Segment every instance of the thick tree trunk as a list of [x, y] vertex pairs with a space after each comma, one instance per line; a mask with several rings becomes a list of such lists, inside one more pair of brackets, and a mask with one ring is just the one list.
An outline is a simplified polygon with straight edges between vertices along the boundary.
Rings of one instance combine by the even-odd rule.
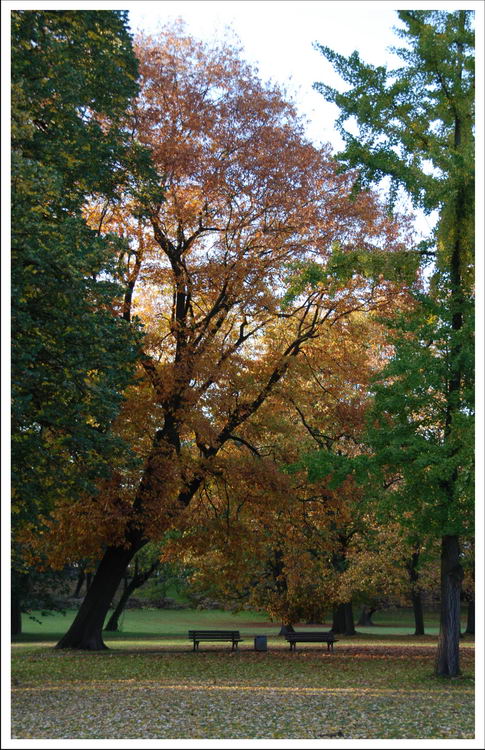
[[101, 650], [107, 648], [103, 641], [102, 634], [103, 624], [111, 602], [121, 581], [129, 563], [142, 544], [132, 543], [131, 547], [111, 547], [107, 549], [99, 565], [90, 587], [82, 604], [70, 628], [57, 644], [55, 648], [68, 648], [92, 650]]
[[332, 632], [347, 635], [352, 635], [356, 634], [353, 615], [352, 602], [345, 602], [336, 606], [333, 613]]
[[367, 605], [363, 605], [359, 618], [356, 625], [365, 626], [373, 626], [372, 617], [377, 610], [376, 608], [368, 607]]
[[14, 590], [12, 590], [11, 597], [11, 634], [12, 636], [21, 634], [22, 630], [22, 620], [21, 613], [20, 600], [18, 596]]
[[475, 635], [475, 600], [471, 599], [468, 603], [467, 614], [467, 624], [465, 632], [466, 634]]
[[436, 675], [453, 677], [460, 675], [459, 662], [460, 616], [460, 594], [463, 571], [460, 561], [459, 539], [455, 534], [442, 537], [441, 562], [441, 598], [440, 629], [436, 666]]

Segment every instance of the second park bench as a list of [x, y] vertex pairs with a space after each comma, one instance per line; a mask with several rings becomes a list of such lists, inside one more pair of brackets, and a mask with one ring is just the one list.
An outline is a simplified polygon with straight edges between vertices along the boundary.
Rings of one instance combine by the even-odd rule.
[[286, 640], [290, 643], [290, 650], [296, 650], [296, 643], [299, 642], [327, 642], [327, 651], [333, 651], [334, 643], [338, 640], [331, 631], [324, 632], [322, 631], [300, 631], [298, 632], [290, 632], [285, 635]]

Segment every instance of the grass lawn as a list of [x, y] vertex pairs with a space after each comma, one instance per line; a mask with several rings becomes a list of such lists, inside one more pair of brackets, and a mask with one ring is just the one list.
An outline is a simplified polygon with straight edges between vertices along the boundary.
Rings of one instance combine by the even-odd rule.
[[[416, 638], [400, 613], [371, 628], [352, 637], [340, 636], [333, 654], [326, 651], [326, 645], [302, 644], [291, 654], [287, 642], [277, 636], [279, 628], [262, 614], [195, 610], [129, 610], [123, 618], [121, 634], [106, 634], [107, 652], [54, 651], [53, 645], [66, 629], [74, 613], [43, 618], [41, 625], [24, 619], [24, 634], [13, 643], [12, 682], [12, 739], [315, 739], [332, 737], [346, 739], [468, 739], [474, 737], [474, 644], [469, 635], [463, 639], [461, 651], [462, 677], [447, 681], [433, 676], [436, 634]], [[237, 652], [231, 652], [230, 644], [201, 644], [200, 653], [193, 653], [186, 633], [190, 627], [238, 628], [244, 639]], [[253, 637], [257, 634], [268, 635], [268, 652], [254, 652]]]

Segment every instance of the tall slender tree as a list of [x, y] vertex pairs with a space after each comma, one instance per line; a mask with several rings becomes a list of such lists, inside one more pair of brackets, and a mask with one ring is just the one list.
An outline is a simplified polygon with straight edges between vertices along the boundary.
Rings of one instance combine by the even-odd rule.
[[[403, 322], [402, 336], [394, 339], [396, 357], [387, 374], [394, 377], [379, 390], [386, 402], [381, 447], [394, 467], [402, 467], [407, 486], [408, 510], [433, 508], [434, 527], [441, 534], [441, 622], [436, 669], [438, 675], [454, 676], [459, 673], [460, 595], [461, 567], [459, 533], [470, 524], [470, 485], [466, 481], [470, 468], [471, 414], [470, 382], [474, 363], [471, 356], [474, 235], [474, 40], [472, 11], [398, 11], [402, 26], [397, 31], [405, 45], [395, 51], [404, 63], [396, 71], [363, 63], [355, 51], [348, 59], [322, 45], [316, 45], [350, 87], [343, 94], [319, 82], [314, 87], [342, 110], [337, 124], [346, 146], [339, 156], [344, 166], [359, 168], [358, 188], [390, 177], [392, 197], [401, 186], [418, 206], [429, 212], [436, 209], [439, 215], [433, 244], [419, 248], [423, 258], [431, 256], [435, 264], [427, 298], [417, 298], [411, 332]], [[345, 125], [350, 117], [357, 124], [358, 134], [352, 133]], [[421, 478], [420, 493], [414, 496], [409, 488]], [[397, 426], [390, 443], [388, 418]], [[427, 421], [434, 408], [434, 426]], [[417, 472], [413, 478], [410, 461]]]

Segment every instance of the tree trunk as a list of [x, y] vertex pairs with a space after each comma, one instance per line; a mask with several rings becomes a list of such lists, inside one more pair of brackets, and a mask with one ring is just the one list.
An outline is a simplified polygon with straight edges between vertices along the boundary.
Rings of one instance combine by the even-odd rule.
[[118, 631], [119, 627], [118, 621], [124, 610], [130, 596], [137, 587], [134, 579], [125, 587], [122, 595], [108, 621], [104, 629], [105, 632], [114, 632]]
[[13, 636], [21, 634], [22, 630], [22, 619], [21, 614], [20, 599], [13, 589], [11, 595], [11, 635]]
[[[441, 600], [440, 631], [436, 664], [436, 675], [453, 677], [459, 675], [460, 607], [460, 594], [463, 571], [460, 561], [459, 536], [456, 534], [442, 536], [441, 547]], [[462, 331], [464, 323], [465, 299], [462, 270], [466, 267], [466, 252], [471, 240], [466, 236], [467, 226], [467, 202], [470, 192], [467, 183], [461, 179], [453, 196], [454, 204], [453, 227], [450, 266], [450, 307], [452, 315], [452, 330], [457, 333]], [[462, 390], [464, 371], [464, 350], [463, 339], [456, 335], [450, 353], [450, 373], [446, 408], [445, 441], [451, 440], [453, 420], [462, 406]], [[461, 111], [455, 108], [454, 128], [454, 146], [461, 159], [466, 152], [462, 152], [462, 130], [469, 126]], [[455, 468], [452, 478], [445, 483], [450, 505], [454, 506], [458, 472]], [[458, 60], [459, 67], [458, 74], [460, 81], [462, 77], [462, 44], [460, 41]], [[460, 10], [461, 32], [465, 30], [465, 14]]]
[[81, 593], [82, 586], [85, 580], [85, 569], [81, 568], [78, 575], [77, 582], [75, 590], [73, 594], [73, 597], [79, 597]]
[[290, 624], [282, 624], [281, 628], [278, 634], [280, 636], [284, 636], [288, 633], [293, 633], [295, 632], [293, 626]]
[[460, 675], [459, 662], [460, 616], [460, 593], [463, 571], [460, 561], [459, 539], [457, 535], [442, 536], [441, 561], [441, 577], [440, 630], [436, 663], [436, 675], [453, 677]]
[[[126, 577], [125, 578], [124, 590], [120, 599], [108, 621], [104, 629], [105, 632], [114, 632], [118, 631], [118, 620], [125, 608], [129, 598], [133, 592], [135, 590], [143, 585], [153, 574], [160, 566], [160, 562], [157, 558], [152, 564], [149, 569], [141, 573], [135, 572], [135, 573], [130, 583]], [[138, 567], [135, 559], [135, 571], [137, 571]]]
[[475, 600], [471, 599], [468, 603], [467, 614], [467, 624], [465, 632], [466, 634], [475, 635]]
[[111, 602], [122, 579], [127, 566], [136, 552], [144, 545], [140, 542], [134, 542], [128, 547], [110, 547], [106, 550], [83, 602], [70, 628], [57, 644], [55, 648], [70, 648], [92, 650], [102, 650], [107, 648], [103, 641], [102, 634], [103, 624]]
[[335, 633], [347, 635], [354, 635], [356, 634], [353, 615], [352, 602], [340, 603], [334, 610], [333, 615], [333, 621], [331, 630]]
[[363, 605], [359, 618], [356, 625], [365, 626], [373, 626], [372, 618], [373, 614], [377, 611], [377, 608], [368, 607], [367, 605]]
[[424, 621], [423, 602], [420, 591], [411, 591], [411, 599], [413, 604], [414, 620], [414, 635], [424, 635]]
[[419, 575], [418, 569], [419, 555], [419, 549], [418, 547], [412, 555], [406, 566], [408, 571], [409, 578], [411, 585], [411, 597], [415, 623], [415, 631], [414, 635], [425, 635], [424, 624], [424, 619], [421, 592], [418, 587]]
[[414, 616], [415, 624], [415, 630], [414, 635], [425, 635], [423, 606], [422, 602], [421, 591], [412, 589], [411, 596]]

